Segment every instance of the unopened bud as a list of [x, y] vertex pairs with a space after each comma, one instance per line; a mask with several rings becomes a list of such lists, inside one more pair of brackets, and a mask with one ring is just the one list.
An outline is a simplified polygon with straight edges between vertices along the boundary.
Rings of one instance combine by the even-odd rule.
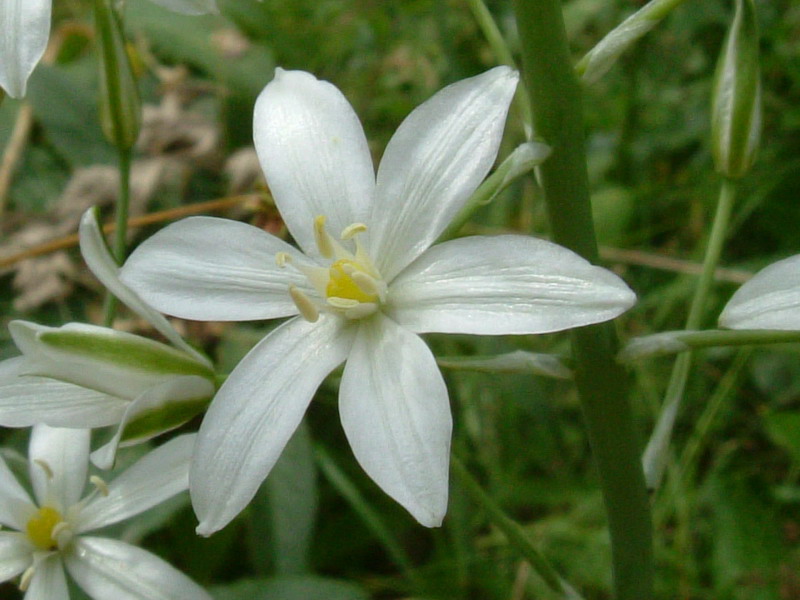
[[761, 132], [761, 91], [759, 57], [759, 41], [757, 19], [753, 0], [737, 0], [734, 19], [726, 37], [717, 66], [713, 90], [711, 131], [712, 137], [712, 152], [717, 170], [727, 177], [738, 178], [747, 172], [755, 160]]
[[109, 4], [109, 0], [94, 0], [97, 33], [100, 44], [100, 116], [102, 128], [107, 139], [119, 149], [126, 150], [132, 148], [138, 138], [141, 120], [141, 105], [137, 86], [130, 60], [126, 48], [125, 40], [120, 21]]

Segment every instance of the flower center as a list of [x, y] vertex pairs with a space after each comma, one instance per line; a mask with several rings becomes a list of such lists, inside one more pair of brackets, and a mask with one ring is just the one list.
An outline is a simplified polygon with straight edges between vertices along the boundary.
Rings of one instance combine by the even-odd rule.
[[[350, 251], [330, 235], [325, 228], [326, 217], [320, 215], [314, 219], [314, 237], [322, 258], [334, 260], [328, 267], [316, 267], [305, 265], [293, 265], [305, 275], [320, 297], [320, 301], [315, 301], [295, 286], [290, 286], [289, 292], [301, 315], [307, 320], [313, 322], [317, 320], [320, 310], [334, 311], [350, 319], [359, 319], [374, 313], [386, 298], [387, 286], [356, 236], [367, 229], [366, 225], [359, 223], [352, 224], [343, 230], [340, 237], [341, 242], [353, 241], [354, 251]], [[292, 262], [290, 257], [284, 253], [278, 253], [275, 260], [281, 267]]]
[[329, 281], [326, 287], [326, 298], [335, 297], [352, 300], [363, 303], [376, 303], [379, 299], [377, 294], [370, 294], [359, 286], [354, 277], [359, 278], [359, 276], [369, 275], [364, 267], [355, 261], [347, 259], [341, 259], [334, 262], [329, 269]]
[[47, 506], [42, 506], [27, 523], [26, 530], [29, 540], [38, 548], [42, 550], [51, 550], [57, 547], [58, 543], [53, 534], [57, 526], [63, 522], [62, 515], [54, 508]]

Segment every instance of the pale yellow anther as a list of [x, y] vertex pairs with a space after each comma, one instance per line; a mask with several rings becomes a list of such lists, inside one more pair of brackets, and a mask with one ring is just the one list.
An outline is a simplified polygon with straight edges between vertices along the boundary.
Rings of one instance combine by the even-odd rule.
[[323, 215], [318, 215], [314, 221], [314, 233], [315, 241], [321, 255], [325, 258], [333, 258], [335, 249], [334, 241], [325, 229], [326, 217]]
[[333, 296], [327, 298], [327, 303], [335, 308], [344, 310], [353, 308], [362, 303], [357, 300]]
[[95, 487], [101, 494], [106, 497], [109, 495], [109, 489], [107, 484], [103, 479], [96, 475], [92, 475], [89, 479], [90, 483], [95, 486]]
[[370, 296], [380, 297], [382, 294], [377, 282], [373, 277], [361, 271], [354, 270], [353, 272], [349, 274], [353, 281], [361, 291]]
[[294, 285], [289, 285], [289, 291], [290, 295], [300, 314], [304, 319], [312, 323], [317, 321], [319, 317], [319, 311], [317, 307], [309, 298], [306, 294]]
[[377, 303], [361, 303], [356, 306], [345, 310], [344, 313], [345, 317], [349, 319], [360, 319], [370, 315], [377, 311], [378, 307]]
[[[61, 546], [67, 542], [71, 538], [72, 534], [70, 524], [64, 521], [62, 521], [52, 529], [51, 536], [56, 543]], [[61, 534], [65, 534], [63, 538]]]
[[19, 591], [26, 592], [30, 584], [32, 579], [35, 572], [35, 565], [31, 565], [28, 569], [25, 570], [21, 577], [19, 585]]
[[278, 252], [275, 257], [276, 264], [281, 268], [283, 268], [288, 264], [292, 262], [291, 256], [285, 252]]
[[41, 459], [34, 459], [33, 462], [39, 466], [45, 473], [46, 477], [50, 480], [53, 480], [54, 474], [51, 468], [47, 462]]
[[350, 225], [343, 230], [341, 234], [341, 240], [346, 241], [351, 239], [358, 234], [367, 231], [367, 226], [362, 223], [355, 223]]

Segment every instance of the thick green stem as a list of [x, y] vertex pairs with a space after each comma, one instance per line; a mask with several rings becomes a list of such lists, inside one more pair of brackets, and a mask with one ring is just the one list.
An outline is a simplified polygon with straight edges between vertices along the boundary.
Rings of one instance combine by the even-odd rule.
[[[604, 324], [574, 330], [573, 351], [575, 359], [575, 377], [600, 478], [609, 522], [616, 600], [647, 600], [653, 597], [653, 550], [650, 506], [641, 466], [639, 438], [627, 394], [625, 374], [615, 360], [617, 342], [613, 324]], [[581, 91], [570, 58], [560, 3], [556, 0], [514, 0], [522, 51], [524, 76], [530, 92], [536, 134], [553, 149], [552, 155], [539, 169], [555, 241], [570, 248], [592, 261], [597, 261], [598, 254], [590, 203], [584, 143]]]
[[[669, 381], [661, 414], [643, 456], [643, 462], [648, 488], [655, 489], [659, 486], [667, 463], [666, 458], [673, 428], [682, 399], [684, 395], [692, 360], [692, 352], [686, 352], [677, 358]], [[686, 323], [686, 329], [693, 330], [701, 326], [709, 292], [714, 280], [714, 273], [718, 264], [728, 229], [735, 195], [734, 183], [727, 178], [723, 182], [703, 264], [703, 270], [698, 281], [692, 301]]]

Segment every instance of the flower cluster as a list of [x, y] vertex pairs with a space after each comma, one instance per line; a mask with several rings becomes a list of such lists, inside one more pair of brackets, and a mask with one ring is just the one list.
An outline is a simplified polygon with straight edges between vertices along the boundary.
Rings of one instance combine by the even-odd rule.
[[[65, 598], [64, 567], [93, 598], [110, 598], [124, 588], [127, 598], [207, 598], [200, 588], [151, 555], [126, 544], [83, 534], [133, 515], [188, 487], [202, 535], [223, 528], [249, 503], [297, 427], [322, 380], [344, 363], [338, 400], [342, 425], [357, 460], [369, 476], [424, 526], [440, 526], [447, 509], [449, 453], [452, 423], [447, 386], [421, 333], [447, 333], [490, 335], [550, 333], [613, 319], [634, 304], [635, 295], [620, 278], [558, 245], [529, 236], [466, 237], [434, 244], [487, 175], [495, 161], [518, 77], [510, 68], [500, 67], [448, 86], [410, 114], [390, 141], [376, 175], [364, 133], [352, 107], [337, 88], [304, 72], [278, 70], [256, 102], [254, 121], [255, 147], [278, 208], [297, 247], [248, 224], [198, 216], [168, 226], [141, 244], [120, 270], [106, 247], [94, 212], [88, 211], [81, 224], [81, 249], [88, 266], [114, 295], [153, 325], [170, 344], [107, 328], [75, 323], [56, 328], [15, 320], [9, 328], [22, 356], [0, 363], [0, 426], [31, 427], [30, 473], [36, 498], [31, 499], [0, 460], [0, 522], [20, 533], [0, 532], [0, 581], [18, 576], [27, 598]], [[233, 370], [218, 390], [213, 364], [181, 338], [161, 313], [197, 320], [237, 321], [285, 318]], [[99, 468], [111, 468], [118, 446], [147, 440], [182, 424], [208, 407], [197, 437], [181, 436], [157, 448], [110, 484], [93, 475], [94, 491], [81, 500], [89, 457], [89, 428], [110, 427], [110, 436], [90, 457]], [[32, 41], [14, 61], [1, 55], [3, 85], [20, 94], [33, 61]], [[0, 7], [0, 32], [13, 17], [44, 21], [50, 2], [11, 2]], [[211, 9], [210, 2], [162, 1], [176, 10]]]

